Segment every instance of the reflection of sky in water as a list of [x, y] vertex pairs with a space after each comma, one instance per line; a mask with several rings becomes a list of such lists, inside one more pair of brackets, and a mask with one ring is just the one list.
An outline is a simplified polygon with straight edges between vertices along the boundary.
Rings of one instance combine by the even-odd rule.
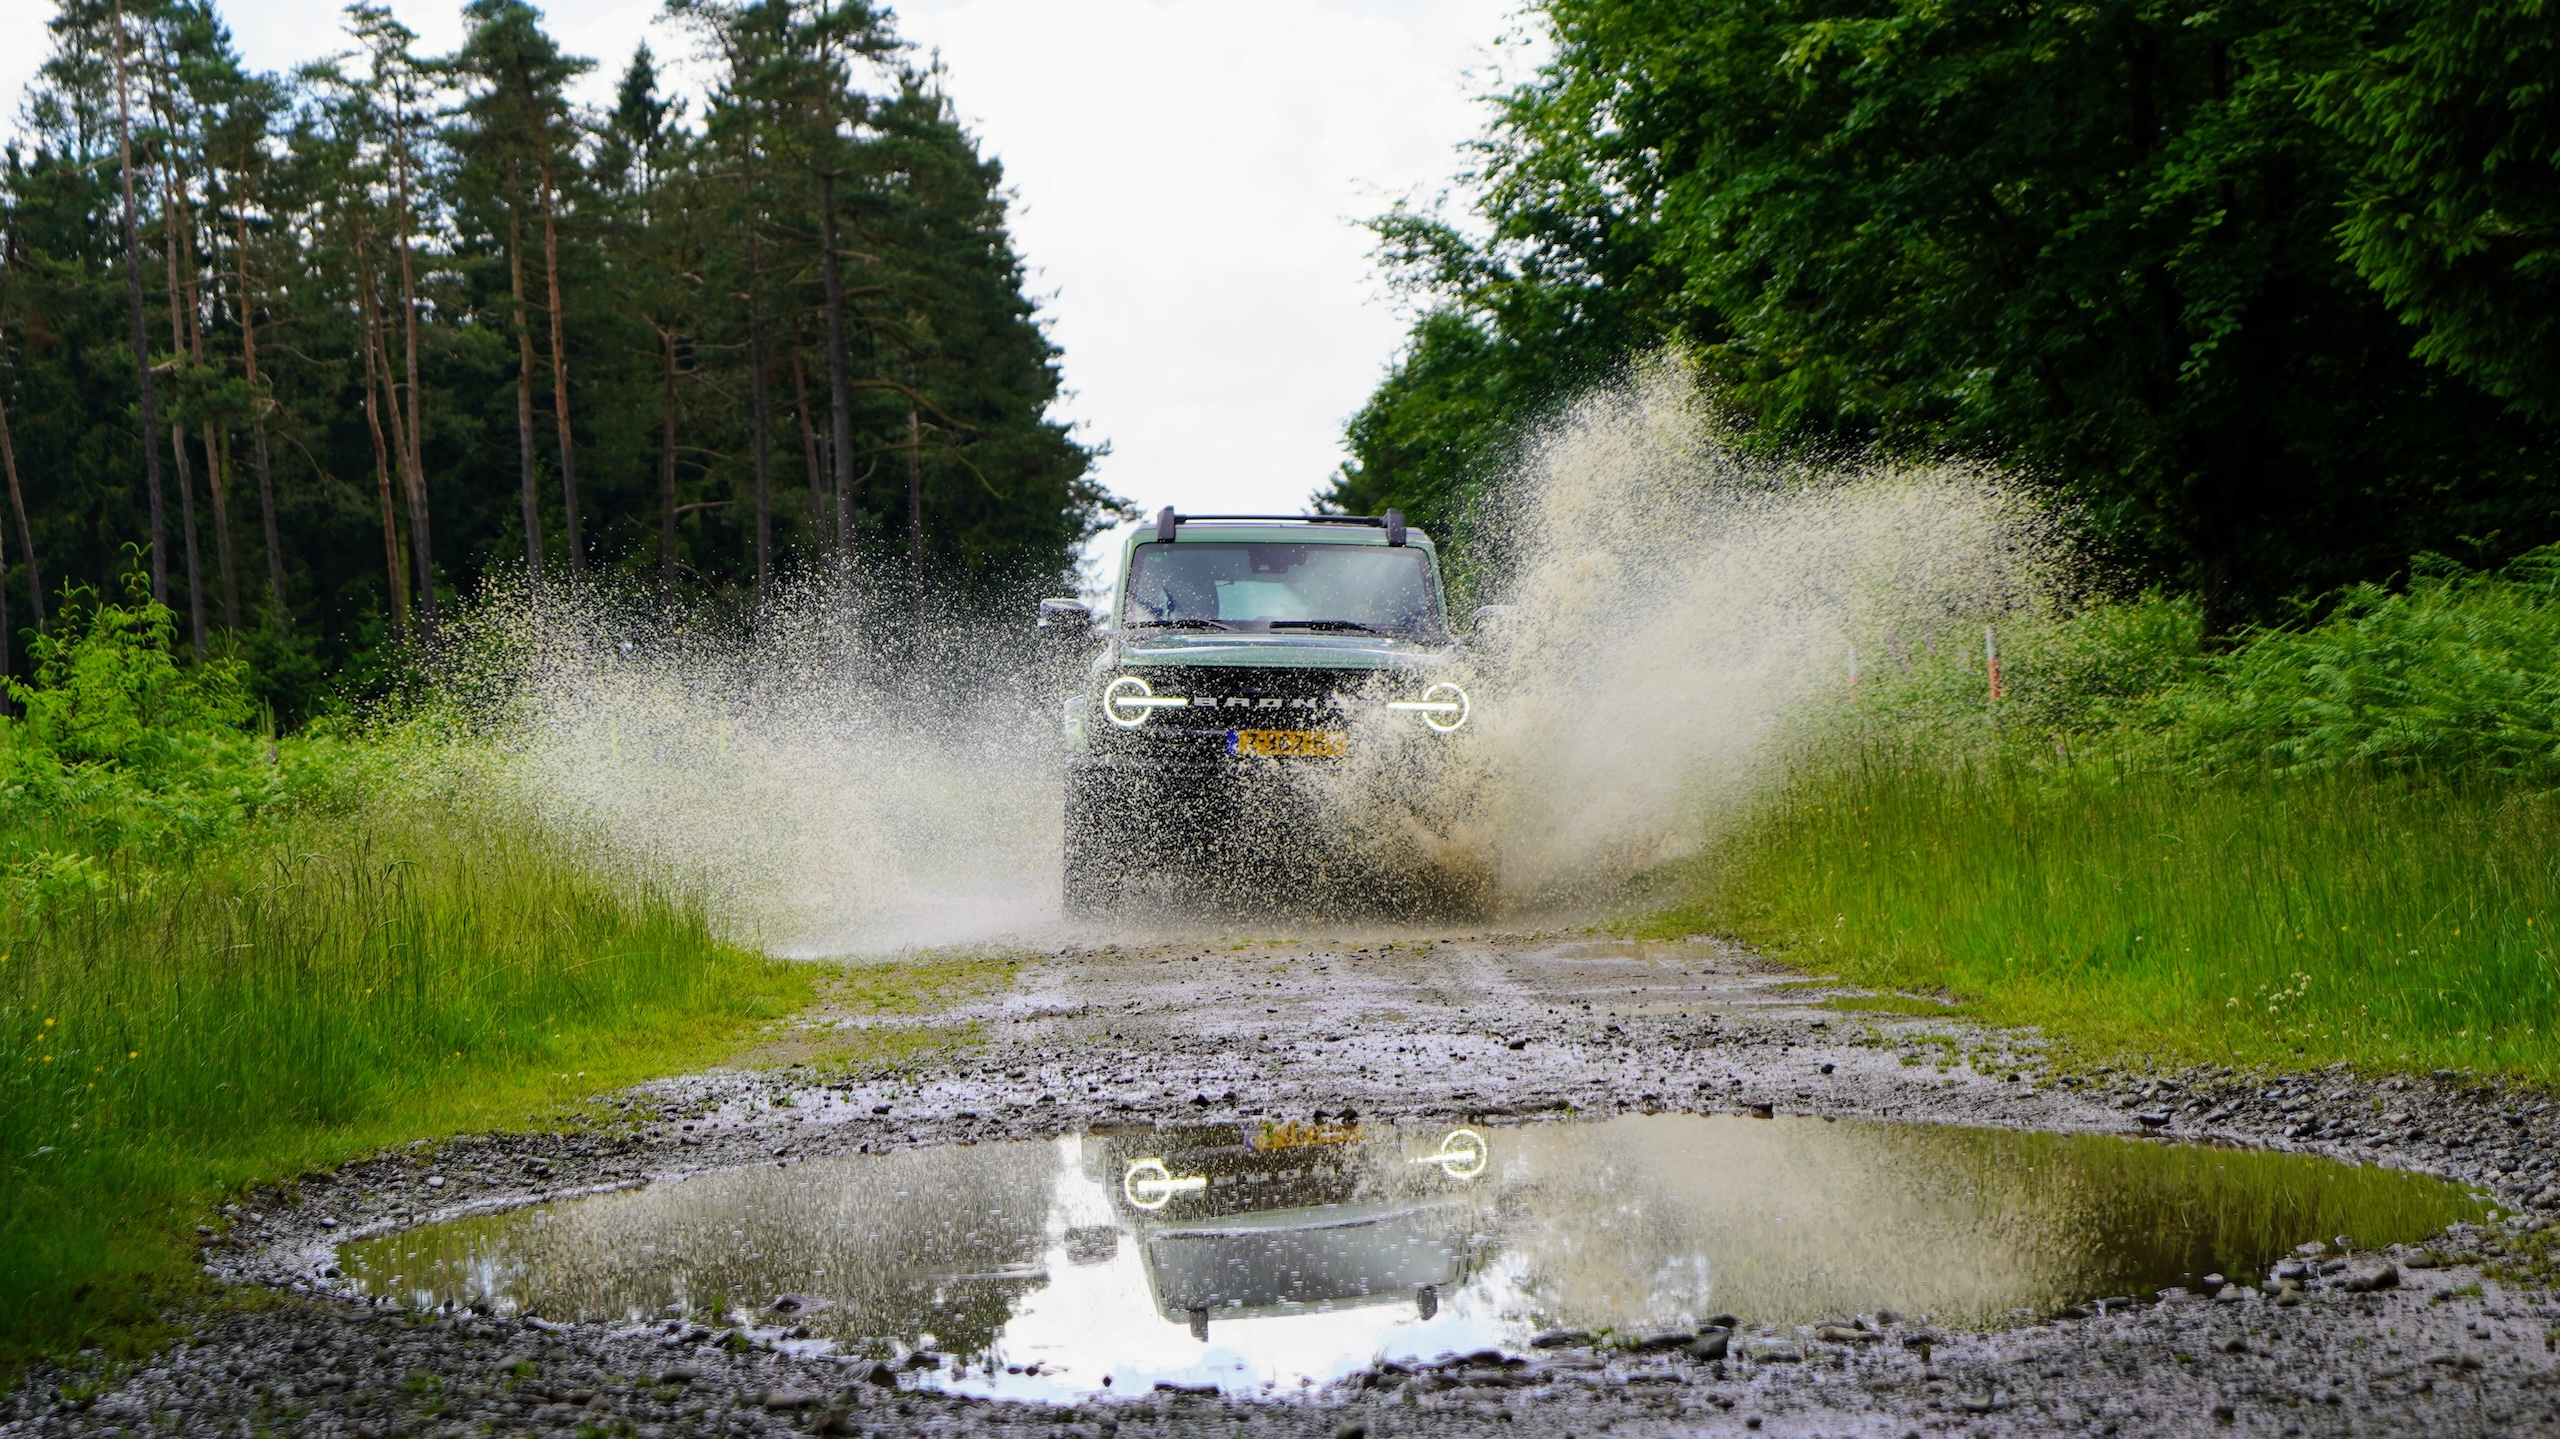
[[[2455, 1188], [2414, 1176], [2297, 1157], [1939, 1126], [1631, 1115], [1604, 1122], [1491, 1130], [1485, 1165], [1443, 1164], [1446, 1129], [1370, 1130], [1351, 1142], [1269, 1149], [1235, 1126], [922, 1150], [719, 1174], [349, 1243], [340, 1262], [364, 1288], [422, 1307], [455, 1300], [561, 1320], [651, 1325], [674, 1317], [810, 1328], [809, 1346], [890, 1357], [932, 1347], [968, 1361], [932, 1382], [968, 1392], [1047, 1400], [1178, 1383], [1282, 1394], [1340, 1377], [1377, 1359], [1520, 1346], [1539, 1328], [1635, 1330], [1693, 1324], [1721, 1310], [1780, 1326], [1888, 1307], [1969, 1326], [2254, 1265], [2309, 1238], [2348, 1234], [2362, 1246], [2418, 1237], [2478, 1209]], [[1139, 1160], [1161, 1160], [1175, 1185], [1123, 1185]], [[1439, 1278], [1428, 1319], [1410, 1285], [1419, 1274]], [[812, 1301], [788, 1314], [767, 1307], [784, 1293]]]

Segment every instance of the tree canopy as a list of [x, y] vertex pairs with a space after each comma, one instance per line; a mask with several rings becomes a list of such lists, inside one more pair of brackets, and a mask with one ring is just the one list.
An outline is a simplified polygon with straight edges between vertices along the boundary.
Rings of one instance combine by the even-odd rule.
[[2069, 5], [1943, 0], [1544, 0], [1553, 60], [1505, 96], [1468, 176], [1483, 238], [1440, 215], [1402, 208], [1376, 222], [1384, 257], [1424, 304], [1405, 355], [1348, 428], [1353, 457], [1326, 495], [1338, 507], [1451, 517], [1552, 405], [1646, 349], [1676, 344], [1762, 441], [1989, 457], [2053, 488], [2127, 566], [2198, 594], [2219, 623], [2278, 613], [2287, 599], [2393, 573], [2422, 551], [2492, 561], [2560, 536], [2560, 318], [2560, 110], [2548, 0], [2111, 0]]

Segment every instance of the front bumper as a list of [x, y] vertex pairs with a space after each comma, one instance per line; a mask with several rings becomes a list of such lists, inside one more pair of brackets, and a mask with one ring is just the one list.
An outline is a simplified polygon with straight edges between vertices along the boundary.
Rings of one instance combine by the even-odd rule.
[[1079, 758], [1068, 765], [1067, 822], [1070, 845], [1101, 845], [1129, 855], [1167, 863], [1193, 857], [1236, 857], [1297, 850], [1317, 840], [1320, 806], [1298, 777], [1283, 766], [1299, 762], [1239, 761], [1220, 755], [1149, 756], [1099, 755]]

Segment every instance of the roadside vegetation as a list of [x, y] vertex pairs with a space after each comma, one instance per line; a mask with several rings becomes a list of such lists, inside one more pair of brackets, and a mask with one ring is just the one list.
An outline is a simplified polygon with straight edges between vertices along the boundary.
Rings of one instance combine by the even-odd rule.
[[2560, 999], [2551, 926], [2560, 919], [2560, 550], [2544, 549], [2486, 575], [2438, 565], [2400, 589], [2352, 588], [2317, 622], [2245, 633], [2211, 646], [2193, 603], [2157, 597], [2090, 608], [2041, 625], [2002, 624], [2004, 697], [1991, 700], [1979, 627], [1877, 636], [1864, 684], [1807, 742], [1788, 785], [1719, 839], [1666, 929], [1725, 929], [1819, 972], [1863, 984], [1960, 999], [1985, 1021], [2036, 1024], [2083, 1048], [2201, 1062], [2472, 1070], [2560, 1080]]
[[174, 662], [175, 616], [142, 598], [121, 606], [79, 596], [35, 651], [33, 680], [11, 688], [20, 716], [0, 722], [0, 1341], [0, 1373], [81, 1343], [144, 1343], [167, 1304], [201, 1282], [190, 1244], [224, 1194], [406, 1139], [513, 1122], [639, 1078], [713, 1061], [809, 997], [811, 974], [723, 942], [697, 899], [586, 860], [579, 844], [509, 804], [487, 760], [428, 721], [274, 738], [252, 705], [236, 664]]

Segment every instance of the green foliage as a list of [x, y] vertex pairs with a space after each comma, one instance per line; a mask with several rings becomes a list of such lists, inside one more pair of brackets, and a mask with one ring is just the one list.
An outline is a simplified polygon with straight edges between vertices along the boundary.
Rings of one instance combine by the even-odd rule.
[[168, 608], [151, 602], [138, 582], [129, 607], [74, 596], [62, 609], [57, 629], [29, 645], [35, 672], [33, 683], [11, 683], [11, 695], [22, 707], [29, 740], [69, 763], [156, 768], [177, 744], [244, 725], [251, 713], [237, 661], [219, 661], [183, 669], [175, 657], [176, 618]]
[[2546, 547], [2485, 574], [2430, 560], [2403, 590], [2358, 584], [2332, 596], [2315, 622], [2245, 631], [2211, 646], [2196, 602], [2154, 594], [2131, 602], [2095, 604], [2063, 616], [2011, 617], [1999, 624], [2006, 697], [1993, 707], [1974, 630], [1924, 640], [1888, 634], [1867, 643], [1886, 657], [1867, 665], [1858, 702], [1817, 726], [1827, 740], [1975, 758], [1999, 753], [2036, 758], [2054, 747], [2096, 746], [2148, 765], [2202, 775], [2286, 775], [2309, 770], [2405, 771], [2471, 781], [2560, 787], [2560, 547]]
[[1702, 355], [1706, 379], [1771, 442], [1968, 453], [2010, 465], [2058, 491], [2115, 556], [2202, 602], [2215, 629], [2284, 614], [2284, 599], [2389, 576], [2419, 550], [2497, 559], [2553, 538], [2560, 491], [2550, 427], [2411, 353], [2425, 302], [2376, 294], [2368, 255], [2396, 212], [2368, 206], [2343, 249], [2338, 227], [2351, 202], [2397, 176], [2461, 209], [2467, 240], [2438, 225], [2389, 233], [2451, 252], [2517, 223], [2465, 273], [2467, 314], [2502, 306], [2505, 330], [2445, 319], [2428, 353], [2451, 357], [2456, 329], [2518, 371], [2548, 375], [2542, 200], [2552, 182], [2543, 91], [2524, 81], [2544, 52], [2518, 3], [2462, 43], [2426, 49], [2428, 81], [2509, 127], [2489, 137], [2397, 90], [2356, 110], [2366, 59], [2387, 79], [2401, 54], [2351, 6], [2151, 0], [2062, 7], [1835, 0], [1546, 0], [1555, 58], [1502, 102], [1472, 179], [1486, 240], [1401, 212], [1379, 223], [1385, 257], [1429, 305], [1404, 361], [1351, 427], [1355, 458], [1333, 497], [1346, 506], [1467, 487], [1569, 388], [1602, 377], [1615, 359], [1670, 343]]
[[2163, 690], [2155, 723], [2202, 765], [2241, 772], [2260, 764], [2279, 774], [2305, 769], [2412, 769], [2476, 780], [2521, 781], [2540, 788], [2560, 784], [2560, 547], [2533, 551], [2496, 575], [2422, 575], [2401, 593], [2369, 585], [2352, 588], [2319, 625], [2256, 634], [2213, 663], [2210, 676]]
[[2193, 602], [2152, 597], [2001, 628], [2007, 697], [1991, 703], [1979, 652], [1937, 642], [1917, 653], [1893, 636], [1856, 697], [1810, 729], [1794, 779], [1720, 835], [1680, 925], [1714, 924], [1861, 983], [1962, 996], [1993, 1022], [2035, 1023], [2098, 1048], [2205, 1061], [2487, 1068], [2560, 1079], [2560, 970], [2552, 936], [2560, 901], [2560, 549], [2545, 549], [2485, 575], [2434, 563], [2403, 592], [2354, 587], [2313, 623], [2252, 632], [2210, 649]]
[[[23, 716], [0, 724], [0, 862], [50, 871], [75, 860], [55, 852], [64, 845], [95, 853], [130, 853], [151, 860], [221, 840], [298, 791], [315, 801], [330, 778], [289, 775], [273, 761], [268, 740], [248, 728], [257, 716], [236, 661], [183, 665], [174, 652], [176, 625], [172, 611], [149, 601], [137, 579], [131, 604], [115, 605], [69, 590], [56, 629], [30, 646], [36, 678], [9, 686]], [[327, 751], [329, 742], [314, 739], [303, 750]]]
[[2356, 267], [2419, 334], [2417, 350], [2546, 419], [2560, 419], [2560, 79], [2560, 12], [2544, 0], [2377, 0], [2348, 10], [2356, 19], [2355, 44], [2338, 69], [2313, 77], [2307, 89], [2322, 120], [2350, 141], [2362, 158], [2353, 201], [2341, 232]]
[[421, 726], [353, 740], [317, 735], [271, 740], [254, 732], [236, 666], [176, 664], [169, 610], [147, 603], [89, 604], [41, 650], [36, 679], [15, 689], [29, 717], [0, 727], [0, 1369], [117, 1326], [146, 1323], [197, 1274], [184, 1236], [225, 1192], [421, 1134], [497, 1123], [722, 1053], [747, 1027], [806, 999], [807, 973], [722, 943], [697, 900], [588, 859], [575, 842], [507, 804], [501, 773]]

